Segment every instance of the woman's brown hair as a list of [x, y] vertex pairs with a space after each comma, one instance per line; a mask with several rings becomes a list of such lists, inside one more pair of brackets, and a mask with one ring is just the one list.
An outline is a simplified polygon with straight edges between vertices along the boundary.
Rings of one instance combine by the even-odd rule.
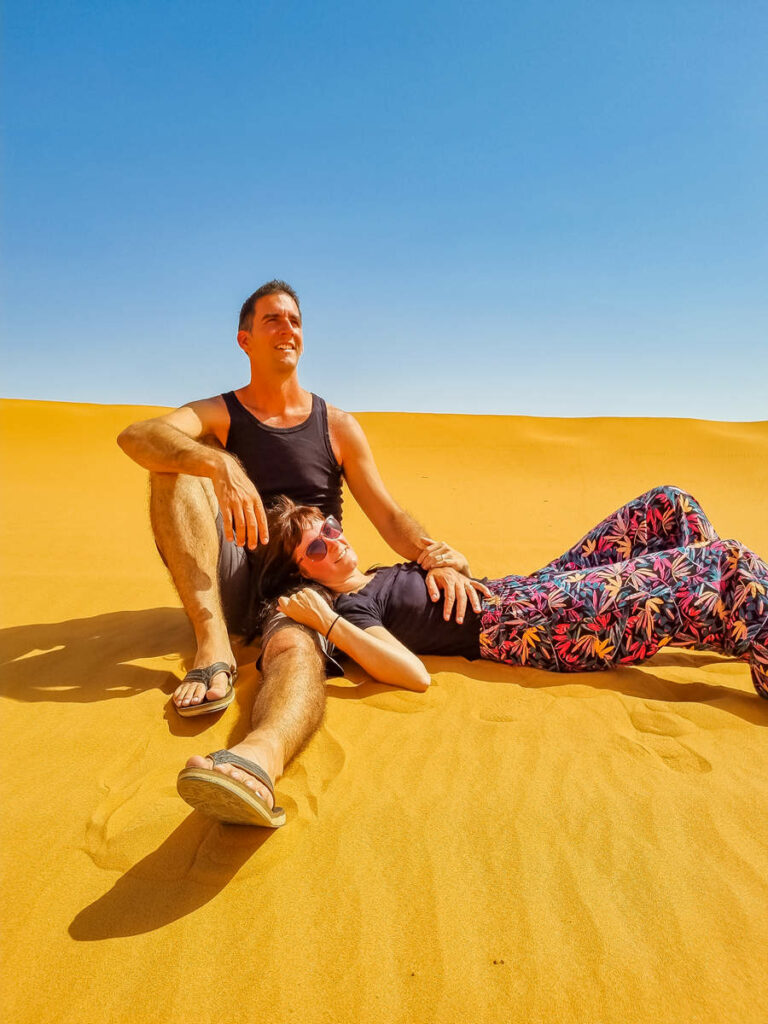
[[324, 518], [320, 508], [306, 505], [298, 505], [286, 496], [280, 496], [267, 511], [269, 542], [265, 545], [261, 545], [252, 553], [255, 585], [252, 591], [248, 638], [252, 639], [262, 628], [278, 598], [304, 584], [293, 556], [294, 552], [301, 540], [303, 532], [307, 527]]

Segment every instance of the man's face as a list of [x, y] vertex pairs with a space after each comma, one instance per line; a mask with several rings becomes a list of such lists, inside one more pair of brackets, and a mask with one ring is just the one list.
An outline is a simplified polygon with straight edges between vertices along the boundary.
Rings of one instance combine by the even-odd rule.
[[250, 331], [239, 331], [237, 340], [252, 362], [265, 369], [293, 371], [303, 350], [303, 341], [301, 316], [295, 301], [284, 292], [261, 297], [256, 304]]

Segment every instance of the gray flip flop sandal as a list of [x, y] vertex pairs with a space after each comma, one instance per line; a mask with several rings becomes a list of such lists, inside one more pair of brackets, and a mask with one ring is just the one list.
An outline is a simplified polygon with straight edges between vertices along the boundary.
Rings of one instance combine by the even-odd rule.
[[185, 706], [179, 706], [172, 702], [178, 714], [183, 717], [192, 717], [215, 712], [225, 709], [234, 699], [234, 683], [237, 677], [237, 668], [222, 662], [216, 662], [209, 666], [193, 669], [188, 672], [182, 682], [203, 683], [206, 688], [206, 693], [210, 688], [213, 677], [220, 672], [226, 673], [228, 680], [227, 691], [223, 697], [214, 701], [209, 701], [204, 698], [202, 702]]
[[[282, 807], [275, 806], [270, 809], [267, 803], [259, 795], [242, 783], [212, 769], [202, 768], [185, 768], [179, 774], [177, 780], [177, 792], [188, 804], [210, 817], [226, 823], [262, 826], [276, 828], [286, 823], [286, 813]], [[255, 777], [268, 789], [274, 801], [274, 784], [268, 775], [258, 764], [224, 749], [208, 754], [215, 765], [225, 763], [236, 765]]]

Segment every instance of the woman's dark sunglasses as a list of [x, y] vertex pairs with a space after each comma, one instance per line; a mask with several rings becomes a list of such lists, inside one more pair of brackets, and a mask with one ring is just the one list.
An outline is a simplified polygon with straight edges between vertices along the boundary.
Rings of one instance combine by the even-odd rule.
[[322, 561], [326, 556], [328, 552], [328, 548], [323, 537], [334, 540], [341, 536], [342, 532], [342, 528], [338, 521], [333, 516], [329, 516], [323, 521], [320, 531], [319, 536], [310, 543], [306, 549], [303, 556], [314, 562]]

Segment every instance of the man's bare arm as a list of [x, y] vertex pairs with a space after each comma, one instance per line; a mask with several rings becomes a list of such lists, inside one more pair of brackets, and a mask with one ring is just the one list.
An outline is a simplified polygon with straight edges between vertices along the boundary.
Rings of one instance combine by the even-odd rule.
[[118, 437], [118, 445], [135, 461], [152, 472], [187, 473], [191, 475], [210, 476], [218, 467], [220, 458], [214, 449], [202, 442], [205, 437], [214, 437], [221, 443], [226, 440], [228, 425], [226, 407], [220, 397], [190, 403], [162, 416], [135, 422], [124, 429]]
[[229, 422], [225, 404], [220, 397], [190, 403], [163, 416], [136, 422], [123, 430], [117, 440], [121, 449], [140, 465], [152, 472], [186, 474], [211, 479], [222, 514], [226, 538], [254, 549], [259, 541], [266, 543], [268, 539], [267, 521], [259, 493], [235, 457], [222, 449], [227, 437]]
[[469, 578], [469, 566], [465, 557], [450, 546], [430, 539], [421, 525], [397, 503], [388, 491], [377, 469], [369, 444], [360, 424], [351, 415], [336, 409], [329, 409], [333, 438], [338, 448], [345, 477], [353, 496], [381, 535], [394, 550], [409, 560], [416, 560], [428, 571], [427, 586], [431, 599], [436, 602], [442, 589], [445, 598], [444, 613], [448, 620], [454, 610], [458, 621], [462, 621], [468, 602], [476, 612], [480, 608], [477, 593], [488, 593], [484, 586]]
[[376, 466], [369, 444], [361, 426], [353, 416], [338, 409], [329, 409], [333, 440], [337, 448], [345, 478], [352, 494], [366, 515], [386, 542], [399, 554], [409, 560], [416, 560], [425, 546], [425, 529], [396, 502], [387, 489]]

